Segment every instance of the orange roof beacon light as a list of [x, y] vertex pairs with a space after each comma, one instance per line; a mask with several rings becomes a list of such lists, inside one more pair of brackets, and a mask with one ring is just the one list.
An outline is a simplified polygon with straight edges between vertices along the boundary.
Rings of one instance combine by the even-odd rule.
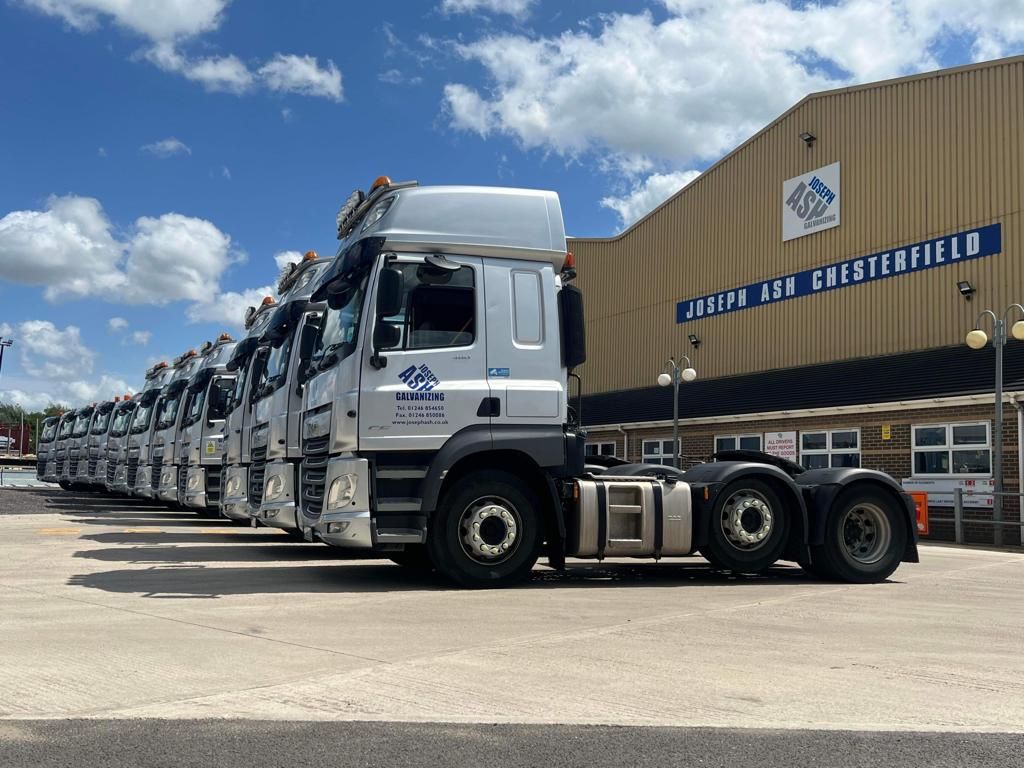
[[387, 176], [382, 175], [375, 180], [371, 186], [370, 191], [371, 193], [381, 187], [386, 187], [391, 185], [391, 179]]
[[125, 393], [124, 398], [122, 398], [126, 401], [131, 401], [133, 396], [129, 393]]
[[303, 262], [314, 261], [320, 258], [318, 254], [315, 250], [309, 250], [304, 254], [303, 258]]
[[274, 298], [271, 296], [265, 296], [261, 303], [261, 306], [266, 306], [271, 305], [276, 303]]
[[227, 332], [222, 332], [218, 338], [218, 342], [224, 343], [233, 341], [231, 335]]
[[573, 252], [567, 252], [566, 257], [561, 269], [561, 277], [566, 282], [573, 280], [577, 275], [575, 257]]

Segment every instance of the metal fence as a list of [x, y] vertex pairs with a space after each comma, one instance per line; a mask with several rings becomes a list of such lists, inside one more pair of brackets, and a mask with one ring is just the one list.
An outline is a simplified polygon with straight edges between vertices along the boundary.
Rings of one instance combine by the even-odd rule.
[[[954, 539], [957, 544], [965, 544], [964, 528], [965, 522], [972, 525], [991, 526], [998, 531], [1004, 528], [1020, 528], [1022, 542], [1024, 542], [1024, 521], [1018, 520], [997, 520], [971, 517], [964, 520], [964, 496], [1009, 497], [1024, 501], [1024, 493], [1018, 492], [998, 492], [986, 490], [965, 490], [961, 488], [954, 488], [953, 517], [929, 515], [930, 521], [946, 523], [952, 522], [954, 526]], [[1017, 509], [1024, 509], [1023, 503]]]

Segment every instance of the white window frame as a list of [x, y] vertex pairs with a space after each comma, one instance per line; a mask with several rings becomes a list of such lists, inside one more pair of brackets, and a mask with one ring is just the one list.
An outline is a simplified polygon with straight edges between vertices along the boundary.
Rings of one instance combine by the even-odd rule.
[[[958, 422], [911, 424], [911, 471], [913, 477], [933, 478], [993, 478], [993, 461], [992, 428], [990, 421], [970, 421], [968, 422]], [[989, 454], [989, 471], [981, 473], [917, 473], [916, 468], [916, 457], [917, 453], [947, 452], [949, 456], [949, 467], [954, 467], [952, 453], [958, 450], [987, 450]], [[952, 440], [953, 428], [958, 427], [975, 427], [984, 425], [986, 432], [986, 441], [984, 445], [980, 444], [954, 445]], [[918, 447], [916, 443], [916, 430], [925, 428], [944, 428], [946, 432], [946, 440], [944, 445], [926, 446]]]
[[714, 436], [713, 451], [715, 453], [719, 452], [718, 445], [719, 440], [728, 439], [734, 439], [736, 447], [732, 450], [740, 450], [740, 443], [741, 439], [746, 438], [757, 438], [759, 447], [755, 450], [764, 451], [764, 435], [761, 433], [744, 433], [742, 434], [726, 434]]
[[[596, 454], [584, 454], [587, 455], [596, 455], [611, 456], [618, 459], [617, 452], [617, 441], [613, 440], [609, 441], [598, 441], [593, 441], [585, 442], [585, 449], [593, 446], [597, 448]], [[601, 447], [611, 445], [612, 447], [612, 454], [606, 454], [601, 451]]]
[[[664, 451], [666, 443], [671, 450], [672, 438], [645, 438], [641, 440], [642, 463], [651, 463], [671, 466], [673, 462], [674, 457], [670, 449], [667, 455]], [[659, 454], [648, 453], [647, 446], [650, 443], [659, 443]], [[682, 441], [680, 437], [679, 444], [679, 453], [681, 457], [681, 445]]]
[[[798, 434], [800, 463], [803, 464], [804, 456], [828, 456], [828, 466], [832, 468], [832, 455], [854, 454], [858, 455], [858, 467], [862, 467], [862, 438], [861, 429], [856, 427], [847, 428], [821, 429], [813, 429], [802, 431]], [[854, 432], [857, 437], [857, 445], [855, 449], [833, 447], [833, 433], [848, 433]], [[814, 434], [826, 434], [826, 449], [803, 449], [803, 436]]]

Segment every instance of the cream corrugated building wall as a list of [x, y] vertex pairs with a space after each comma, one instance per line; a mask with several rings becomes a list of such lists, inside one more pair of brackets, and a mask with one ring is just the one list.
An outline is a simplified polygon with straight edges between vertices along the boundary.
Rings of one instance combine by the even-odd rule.
[[[941, 490], [964, 480], [985, 480], [984, 461], [991, 463], [994, 367], [991, 348], [977, 353], [963, 346], [981, 308], [1001, 309], [1024, 299], [1021, 214], [1024, 173], [1024, 56], [810, 95], [616, 238], [572, 239], [586, 302], [589, 360], [579, 371], [584, 380], [584, 419], [591, 427], [593, 450], [652, 460], [671, 416], [671, 393], [652, 386], [669, 355], [689, 354], [701, 378], [682, 390], [683, 452], [703, 458], [731, 442], [767, 446], [770, 432], [796, 432], [796, 457], [809, 463], [858, 461]], [[784, 240], [784, 215], [791, 235], [800, 218], [785, 204], [801, 181], [816, 188], [814, 221], [839, 222]], [[1006, 488], [1018, 484], [1017, 409], [1006, 404]], [[1007, 348], [1007, 389], [1024, 388], [1024, 343], [1010, 341]], [[850, 435], [838, 436], [847, 453], [831, 450], [832, 431], [856, 431], [856, 451], [849, 449]], [[766, 283], [783, 298], [756, 307]], [[923, 443], [939, 440], [928, 425], [945, 425], [944, 448]], [[957, 286], [964, 281], [974, 291], [969, 302]], [[930, 242], [914, 251], [915, 270], [910, 269], [912, 245]], [[980, 424], [986, 424], [987, 445], [980, 442]], [[785, 299], [786, 287], [803, 294]], [[821, 291], [833, 276], [839, 286]], [[779, 449], [788, 453], [789, 433]]]

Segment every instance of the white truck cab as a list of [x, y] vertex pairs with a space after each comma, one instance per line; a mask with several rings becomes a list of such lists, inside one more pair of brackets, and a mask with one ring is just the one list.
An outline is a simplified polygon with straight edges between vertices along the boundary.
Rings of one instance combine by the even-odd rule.
[[128, 494], [127, 474], [128, 435], [138, 403], [127, 394], [124, 399], [115, 406], [111, 419], [111, 423], [106, 444], [106, 474], [104, 480], [104, 485], [108, 492], [124, 494]]
[[913, 505], [896, 482], [884, 474], [860, 469], [809, 470], [757, 453], [720, 456], [683, 473], [662, 466], [628, 465], [604, 474], [584, 470], [585, 431], [567, 402], [569, 373], [585, 359], [582, 294], [570, 282], [576, 273], [566, 245], [559, 199], [554, 192], [476, 187], [421, 187], [380, 178], [368, 193], [354, 192], [338, 216], [339, 254], [313, 287], [311, 299], [327, 303], [304, 396], [299, 520], [305, 535], [333, 545], [382, 551], [400, 563], [428, 565], [464, 587], [498, 586], [525, 579], [543, 550], [554, 568], [563, 568], [566, 557], [671, 557], [700, 552], [717, 567], [759, 573], [780, 559], [796, 560], [815, 573], [849, 582], [885, 579], [902, 560], [917, 561]]
[[173, 372], [166, 362], [159, 362], [146, 372], [143, 390], [138, 397], [138, 403], [134, 412], [129, 432], [126, 471], [126, 487], [131, 494], [143, 498], [153, 498], [153, 491], [151, 481], [151, 461], [150, 457], [153, 435], [157, 419], [156, 415], [164, 389], [169, 381]]
[[234, 386], [236, 375], [227, 371], [227, 363], [236, 345], [233, 339], [225, 332], [210, 347], [202, 349], [200, 366], [188, 384], [187, 410], [182, 418], [181, 437], [181, 466], [179, 470], [178, 501], [191, 508], [217, 511], [219, 507], [226, 408], [228, 398]]
[[220, 507], [221, 515], [233, 520], [250, 521], [248, 497], [248, 471], [251, 461], [250, 444], [252, 405], [268, 349], [260, 340], [277, 304], [271, 296], [266, 296], [259, 307], [249, 307], [244, 320], [246, 335], [235, 347], [227, 363], [227, 370], [237, 375], [226, 409], [226, 427], [222, 460], [224, 468], [222, 472], [223, 489]]
[[178, 505], [178, 471], [181, 459], [180, 429], [182, 421], [192, 397], [188, 390], [189, 381], [200, 365], [201, 360], [196, 350], [190, 349], [174, 360], [170, 378], [161, 395], [156, 410], [150, 454], [150, 483], [152, 498], [173, 505]]
[[251, 459], [248, 494], [253, 521], [292, 532], [301, 537], [302, 528], [297, 518], [296, 490], [298, 486], [298, 469], [302, 451], [300, 431], [303, 408], [303, 393], [307, 372], [325, 305], [311, 302], [312, 285], [329, 266], [329, 260], [320, 260], [315, 252], [311, 251], [281, 276], [278, 287], [279, 299], [260, 341], [268, 349], [255, 384], [250, 441]]
[[47, 482], [57, 482], [58, 478], [56, 471], [55, 452], [57, 431], [60, 419], [58, 416], [51, 416], [44, 419], [40, 427], [40, 432], [37, 442], [37, 479]]
[[87, 440], [87, 465], [86, 482], [91, 486], [99, 488], [105, 488], [107, 465], [107, 443], [114, 409], [120, 402], [120, 396], [113, 400], [100, 403], [96, 406]]
[[54, 481], [59, 483], [61, 487], [67, 489], [71, 487], [68, 478], [68, 464], [69, 460], [68, 451], [68, 445], [74, 426], [77, 410], [72, 410], [61, 415], [58, 422], [57, 433], [54, 440], [53, 455], [54, 468], [51, 475]]
[[77, 409], [75, 413], [75, 418], [72, 430], [66, 441], [66, 452], [67, 460], [64, 464], [66, 471], [61, 478], [62, 482], [74, 486], [80, 486], [86, 484], [88, 479], [88, 447], [87, 443], [94, 413], [96, 409], [94, 404]]

